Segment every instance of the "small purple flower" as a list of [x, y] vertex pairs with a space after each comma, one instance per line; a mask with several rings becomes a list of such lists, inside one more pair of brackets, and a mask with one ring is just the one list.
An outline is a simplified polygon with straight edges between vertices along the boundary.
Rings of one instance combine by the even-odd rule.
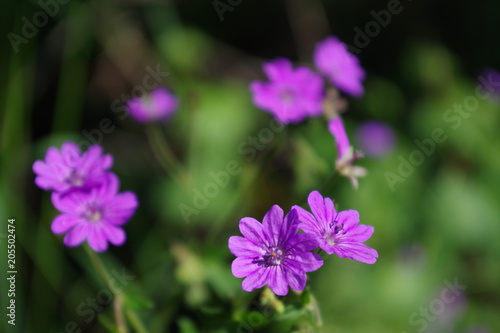
[[141, 123], [151, 122], [164, 120], [171, 116], [178, 106], [178, 100], [170, 91], [163, 87], [160, 87], [151, 92], [149, 96], [141, 97], [134, 97], [128, 101], [127, 106], [133, 119]]
[[57, 216], [52, 223], [51, 228], [55, 234], [62, 234], [66, 233], [64, 240], [64, 244], [69, 247], [74, 247], [79, 245], [86, 240], [92, 249], [98, 252], [106, 251], [109, 242], [115, 245], [120, 245], [125, 242], [126, 236], [121, 226], [127, 222], [134, 213], [138, 205], [137, 199], [134, 193], [130, 192], [118, 193], [119, 183], [118, 179], [115, 175], [110, 173], [102, 184], [93, 188], [88, 191], [73, 191], [66, 195], [57, 193], [52, 193], [52, 201], [54, 205], [62, 214]]
[[389, 154], [393, 150], [395, 138], [394, 133], [390, 127], [384, 123], [379, 121], [369, 121], [360, 126], [357, 131], [357, 140], [361, 148], [368, 156], [379, 157]]
[[480, 92], [483, 98], [487, 98], [495, 102], [500, 102], [500, 85], [497, 83], [500, 82], [500, 72], [492, 68], [488, 68], [483, 70], [477, 78], [478, 82], [482, 88], [476, 92]]
[[292, 63], [287, 59], [279, 58], [271, 62], [268, 62], [263, 65], [263, 69], [271, 82], [254, 82], [250, 85], [250, 89], [253, 96], [253, 103], [258, 107], [271, 113], [277, 120], [280, 124], [297, 123], [308, 117], [320, 116], [322, 112], [322, 102], [324, 98], [323, 81], [321, 77], [308, 68], [303, 66], [292, 69]]
[[328, 78], [334, 86], [346, 93], [359, 98], [364, 92], [362, 81], [365, 77], [365, 73], [363, 69], [360, 65], [357, 57], [349, 52], [345, 44], [335, 37], [327, 37], [324, 41], [317, 43], [314, 55], [314, 62], [318, 70]]
[[372, 226], [364, 225], [358, 225], [359, 221], [359, 213], [354, 210], [341, 211], [337, 213], [333, 201], [329, 198], [325, 198], [317, 191], [312, 191], [308, 198], [308, 203], [313, 214], [298, 206], [293, 206], [292, 209], [296, 209], [299, 215], [300, 224], [299, 228], [308, 234], [314, 235], [318, 241], [320, 248], [324, 250], [327, 254], [336, 254], [342, 258], [347, 258], [370, 264], [375, 263], [378, 257], [378, 252], [362, 243], [370, 238], [375, 230]]
[[53, 190], [57, 192], [64, 192], [75, 189], [88, 189], [97, 184], [100, 184], [107, 173], [106, 170], [110, 168], [113, 163], [113, 158], [109, 155], [102, 155], [102, 148], [98, 145], [91, 146], [85, 153], [81, 154], [78, 146], [72, 142], [65, 142], [60, 151], [53, 147], [48, 149], [45, 156], [45, 161], [37, 160], [33, 165], [33, 170], [36, 175], [35, 182], [37, 186], [45, 190]]
[[353, 147], [351, 146], [348, 138], [341, 118], [333, 118], [328, 125], [329, 130], [335, 139], [337, 148], [338, 155], [336, 161], [336, 168], [340, 174], [349, 178], [354, 188], [358, 188], [358, 182], [357, 178], [365, 176], [367, 173], [366, 169], [362, 167], [353, 165], [356, 160], [364, 156], [360, 151], [354, 151]]
[[263, 223], [249, 217], [241, 219], [239, 223], [240, 230], [244, 237], [236, 236], [229, 237], [229, 250], [237, 257], [232, 264], [232, 272], [235, 277], [240, 278], [246, 277], [242, 284], [242, 289], [249, 292], [262, 287], [267, 283], [270, 289], [277, 295], [283, 296], [288, 293], [288, 286], [297, 291], [303, 290], [306, 284], [306, 272], [314, 271], [323, 265], [322, 257], [309, 251], [316, 249], [318, 244], [314, 236], [306, 233], [297, 234], [299, 224], [297, 212], [293, 209], [283, 218], [283, 210], [275, 204], [263, 218]]

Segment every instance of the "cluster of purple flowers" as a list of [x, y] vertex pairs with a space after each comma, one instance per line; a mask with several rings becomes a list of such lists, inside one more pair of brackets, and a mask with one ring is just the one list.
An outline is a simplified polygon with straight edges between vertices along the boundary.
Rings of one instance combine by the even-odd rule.
[[358, 185], [357, 178], [364, 176], [367, 171], [363, 168], [352, 164], [363, 155], [359, 152], [355, 152], [348, 139], [338, 109], [330, 110], [325, 106], [329, 103], [335, 103], [337, 93], [333, 94], [335, 100], [331, 101], [323, 80], [321, 73], [331, 85], [330, 90], [341, 91], [355, 97], [363, 96], [364, 90], [362, 83], [365, 77], [365, 73], [357, 57], [349, 52], [346, 45], [335, 37], [329, 37], [317, 44], [313, 57], [315, 66], [320, 74], [316, 73], [308, 67], [300, 66], [294, 69], [290, 60], [279, 58], [263, 65], [264, 71], [270, 82], [253, 82], [250, 86], [254, 104], [258, 107], [271, 113], [281, 124], [298, 123], [309, 117], [315, 117], [324, 114], [329, 122], [328, 128], [336, 141], [338, 153], [336, 164], [336, 169], [343, 175], [349, 178], [356, 189]]
[[[275, 205], [266, 213], [262, 223], [252, 218], [248, 217], [241, 219], [239, 223], [239, 228], [244, 237], [238, 236], [230, 236], [228, 245], [231, 253], [237, 257], [232, 264], [232, 272], [235, 277], [245, 278], [242, 283], [242, 290], [251, 291], [266, 285], [277, 295], [282, 296], [288, 294], [288, 286], [297, 291], [303, 290], [306, 284], [306, 273], [314, 271], [323, 266], [323, 260], [318, 254], [311, 251], [319, 247], [328, 254], [335, 254], [342, 258], [347, 258], [370, 264], [375, 263], [378, 257], [378, 252], [362, 243], [369, 239], [375, 230], [372, 226], [364, 225], [357, 225], [360, 221], [358, 211], [350, 210], [337, 212], [331, 199], [325, 198], [317, 191], [312, 191], [307, 199], [311, 212], [297, 206], [293, 206], [289, 213], [284, 217], [284, 212], [279, 206]], [[299, 228], [304, 233], [298, 233]]]
[[44, 161], [38, 159], [33, 165], [33, 170], [36, 175], [35, 184], [42, 189], [53, 191], [51, 198], [53, 204], [61, 213], [52, 222], [51, 229], [56, 234], [67, 234], [64, 238], [64, 245], [71, 247], [77, 246], [86, 240], [91, 248], [99, 253], [108, 249], [108, 242], [114, 245], [121, 245], [125, 242], [126, 236], [122, 227], [134, 213], [138, 205], [137, 197], [131, 192], [118, 193], [119, 187], [119, 181], [116, 175], [108, 171], [113, 163], [112, 155], [103, 155], [101, 146], [97, 145], [91, 146], [86, 152], [81, 153], [79, 148], [74, 142], [65, 142], [62, 146], [60, 151], [52, 146], [47, 150]]

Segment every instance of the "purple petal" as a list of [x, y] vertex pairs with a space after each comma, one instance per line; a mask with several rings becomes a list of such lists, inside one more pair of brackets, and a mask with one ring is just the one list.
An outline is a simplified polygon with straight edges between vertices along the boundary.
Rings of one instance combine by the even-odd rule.
[[338, 236], [339, 242], [347, 241], [350, 242], [363, 242], [367, 240], [371, 237], [374, 232], [374, 228], [373, 226], [363, 225], [358, 225], [348, 230], [345, 234]]
[[55, 148], [54, 147], [50, 147], [47, 151], [45, 156], [45, 160], [48, 165], [58, 165], [63, 164], [62, 161], [60, 152]]
[[65, 233], [75, 226], [82, 222], [82, 220], [79, 216], [70, 214], [61, 214], [56, 217], [53, 221], [51, 225], [51, 229], [54, 234], [61, 234]]
[[115, 225], [121, 225], [127, 222], [134, 213], [138, 205], [137, 198], [135, 194], [131, 192], [124, 192], [119, 194], [118, 194], [108, 202], [106, 203], [105, 210], [105, 217], [108, 222]]
[[285, 251], [288, 252], [295, 253], [299, 253], [311, 251], [318, 247], [318, 243], [317, 239], [318, 235], [314, 234], [306, 233], [301, 233], [296, 235], [286, 244]]
[[257, 245], [249, 239], [238, 236], [233, 236], [229, 238], [228, 246], [232, 254], [238, 257], [250, 257], [254, 258], [259, 257], [265, 254], [266, 252], [262, 246]]
[[232, 269], [232, 273], [235, 277], [240, 278], [246, 277], [250, 275], [255, 273], [258, 270], [265, 270], [266, 268], [257, 264], [254, 263], [252, 258], [242, 257], [240, 257], [233, 260], [231, 268]]
[[[271, 271], [269, 268], [265, 268], [261, 268], [256, 270], [245, 278], [242, 283], [242, 289], [249, 292], [262, 287], [267, 283], [269, 279], [269, 275]], [[236, 260], [239, 259], [238, 257]]]
[[273, 61], [263, 64], [263, 69], [265, 73], [271, 81], [279, 81], [286, 80], [288, 75], [292, 70], [292, 63], [288, 59], [284, 58], [278, 58]]
[[64, 239], [64, 244], [69, 247], [74, 247], [80, 245], [87, 237], [88, 229], [87, 224], [82, 223], [77, 225], [73, 228], [69, 230]]
[[375, 250], [363, 244], [359, 243], [340, 243], [335, 246], [334, 251], [339, 257], [343, 258], [347, 258], [355, 260], [369, 264], [372, 264], [376, 262], [378, 257], [378, 252]]
[[80, 150], [78, 146], [74, 143], [72, 142], [64, 142], [61, 149], [61, 153], [62, 159], [64, 164], [68, 166], [74, 166], [79, 162], [80, 158]]
[[337, 160], [340, 160], [348, 151], [350, 147], [349, 139], [348, 138], [341, 118], [334, 118], [329, 122], [328, 126], [329, 130], [335, 139], [337, 148], [338, 154]]
[[239, 225], [240, 232], [248, 239], [254, 243], [258, 245], [269, 246], [270, 241], [264, 230], [264, 228], [262, 224], [256, 220], [249, 217], [247, 217], [240, 220]]
[[268, 267], [269, 272], [268, 283], [269, 288], [273, 291], [276, 295], [283, 296], [287, 295], [288, 291], [288, 282], [285, 275], [283, 265], [279, 265], [275, 266]]
[[67, 213], [79, 213], [80, 208], [86, 201], [83, 197], [82, 193], [78, 193], [78, 192], [66, 194], [62, 193], [53, 192], [51, 195], [51, 200], [56, 209], [62, 212]]
[[98, 174], [108, 169], [112, 164], [113, 159], [110, 155], [106, 155], [102, 156], [103, 151], [101, 146], [97, 145], [93, 145], [85, 152], [78, 167], [84, 173], [96, 173]]
[[97, 225], [89, 225], [88, 228], [87, 241], [89, 245], [94, 251], [98, 252], [102, 252], [106, 250], [107, 250], [108, 246], [107, 240], [101, 227]]
[[125, 241], [126, 240], [126, 236], [125, 231], [121, 228], [108, 224], [109, 225], [104, 225], [100, 228], [109, 242], [116, 246], [122, 245]]
[[104, 183], [96, 189], [96, 196], [99, 197], [102, 202], [106, 202], [113, 199], [116, 199], [118, 190], [119, 188], [119, 181], [118, 177], [114, 174], [109, 172], [105, 174]]
[[298, 230], [299, 221], [298, 218], [298, 214], [295, 209], [291, 209], [289, 213], [287, 213], [281, 226], [279, 242], [278, 247], [285, 248], [290, 240], [295, 236]]
[[265, 215], [263, 219], [263, 223], [264, 228], [267, 232], [267, 234], [270, 239], [271, 243], [270, 245], [277, 246], [280, 239], [280, 234], [282, 227], [283, 222], [284, 224], [283, 217], [283, 210], [277, 205], [273, 205], [269, 211]]
[[359, 213], [355, 210], [345, 210], [347, 211], [342, 211], [337, 214], [336, 220], [338, 223], [343, 225], [343, 229], [347, 232], [358, 224], [360, 220]]
[[290, 255], [287, 259], [286, 264], [295, 268], [299, 268], [305, 272], [311, 272], [316, 270], [320, 268], [323, 264], [323, 260], [318, 254], [310, 252], [305, 252], [303, 253], [299, 253]]
[[327, 226], [332, 220], [332, 212], [327, 212], [324, 199], [322, 195], [317, 191], [312, 191], [308, 197], [308, 203], [313, 213], [316, 218], [323, 226]]
[[295, 205], [291, 208], [294, 209], [298, 212], [300, 224], [299, 225], [299, 229], [300, 229], [306, 232], [320, 235], [323, 231], [325, 227], [323, 223], [318, 222], [314, 216], [309, 212], [301, 207], [296, 205]]
[[307, 281], [307, 278], [305, 272], [301, 269], [299, 269], [293, 265], [287, 265], [286, 269], [284, 269], [285, 273], [285, 278], [288, 283], [293, 290], [300, 291], [304, 289]]
[[329, 37], [316, 45], [314, 56], [314, 62], [319, 71], [329, 78], [330, 81], [339, 89], [353, 96], [358, 97], [362, 95], [364, 91], [362, 81], [365, 76], [364, 70], [360, 65], [357, 57], [349, 52], [346, 45], [334, 37]]

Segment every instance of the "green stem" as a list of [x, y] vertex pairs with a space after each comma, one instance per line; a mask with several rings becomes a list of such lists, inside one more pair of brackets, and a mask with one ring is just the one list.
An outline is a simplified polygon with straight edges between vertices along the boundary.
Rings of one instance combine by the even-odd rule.
[[156, 158], [160, 164], [164, 169], [168, 173], [172, 173], [172, 176], [177, 183], [182, 187], [187, 184], [188, 180], [187, 174], [173, 153], [170, 147], [165, 139], [162, 134], [159, 126], [155, 124], [152, 124], [147, 127], [146, 132], [149, 143]]
[[140, 319], [135, 312], [129, 309], [126, 309], [125, 312], [126, 316], [127, 316], [129, 321], [135, 329], [136, 329], [137, 333], [148, 333], [148, 332], [144, 326]]
[[[117, 290], [111, 290], [114, 295], [114, 305], [113, 303], [115, 320], [119, 333], [128, 333], [128, 329], [124, 320], [123, 311], [129, 319], [130, 324], [134, 327], [137, 332], [142, 333], [148, 333], [141, 321], [139, 317], [130, 309], [123, 309], [123, 302], [124, 296], [122, 292]], [[98, 255], [88, 246], [85, 246], [86, 251], [88, 254], [93, 265], [97, 271], [100, 276], [108, 286], [111, 285], [111, 280], [110, 276]]]
[[[100, 276], [104, 281], [107, 285], [110, 281], [110, 277], [100, 259], [97, 255], [89, 246], [85, 246], [85, 249], [90, 258], [92, 263]], [[116, 295], [119, 292], [115, 292]]]
[[123, 304], [123, 298], [122, 296], [119, 292], [115, 297], [113, 304], [115, 319], [118, 329], [120, 333], [128, 333], [128, 329], [126, 325], [122, 310]]

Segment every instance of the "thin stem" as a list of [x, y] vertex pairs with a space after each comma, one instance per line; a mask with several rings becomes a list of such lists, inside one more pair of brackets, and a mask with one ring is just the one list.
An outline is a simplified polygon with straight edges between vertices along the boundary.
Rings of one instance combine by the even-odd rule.
[[128, 329], [125, 322], [125, 318], [124, 318], [122, 309], [123, 305], [123, 300], [122, 295], [119, 293], [115, 295], [114, 303], [113, 304], [115, 320], [118, 327], [119, 332], [122, 333], [128, 333]]
[[[116, 324], [120, 333], [128, 333], [128, 329], [125, 322], [123, 314], [124, 310], [128, 318], [130, 323], [135, 329], [138, 333], [147, 333], [147, 331], [142, 323], [140, 319], [133, 310], [129, 309], [123, 310], [123, 302], [124, 296], [122, 292], [118, 290], [112, 290], [114, 297], [114, 315]], [[85, 246], [86, 251], [88, 254], [94, 267], [95, 267], [97, 271], [100, 276], [108, 286], [111, 285], [111, 280], [110, 276], [98, 255], [88, 246]]]
[[137, 333], [148, 333], [148, 332], [144, 326], [140, 319], [135, 312], [130, 309], [126, 309], [125, 312], [126, 316], [127, 316], [129, 321], [135, 329], [136, 329]]
[[100, 259], [97, 255], [89, 246], [85, 246], [85, 249], [88, 254], [90, 258], [92, 263], [96, 269], [101, 278], [102, 278], [107, 285], [110, 280], [110, 278], [108, 273], [105, 268]]
[[165, 139], [162, 134], [160, 127], [155, 124], [152, 124], [147, 127], [146, 132], [149, 143], [151, 147], [156, 158], [161, 165], [167, 173], [171, 173], [175, 181], [182, 187], [186, 184], [188, 179], [185, 171], [173, 153], [170, 147]]

